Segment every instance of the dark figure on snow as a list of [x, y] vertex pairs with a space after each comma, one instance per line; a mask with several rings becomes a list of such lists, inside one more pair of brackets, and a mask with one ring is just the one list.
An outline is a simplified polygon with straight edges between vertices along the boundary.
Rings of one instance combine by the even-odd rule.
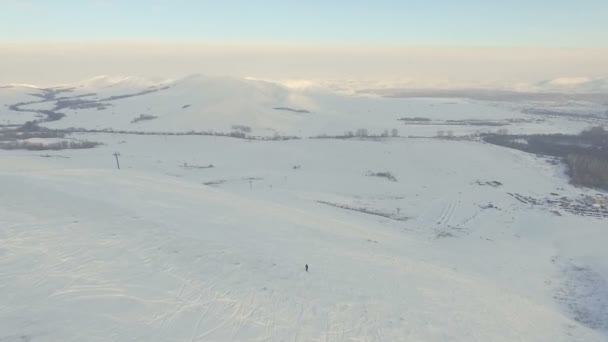
[[308, 272], [309, 267], [307, 263], [305, 266], [306, 273], [307, 272]]

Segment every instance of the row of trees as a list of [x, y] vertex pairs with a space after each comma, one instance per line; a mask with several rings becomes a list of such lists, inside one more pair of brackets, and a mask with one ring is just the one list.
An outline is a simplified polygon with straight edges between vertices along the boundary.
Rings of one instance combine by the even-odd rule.
[[[451, 130], [438, 130], [436, 136], [441, 138], [445, 137], [452, 138], [454, 137], [454, 132]], [[505, 128], [501, 128], [497, 130], [497, 134], [500, 135], [507, 135], [509, 134], [509, 130]]]
[[344, 137], [350, 138], [355, 137], [363, 138], [370, 137], [399, 137], [399, 131], [395, 128], [391, 129], [389, 133], [388, 129], [385, 130], [379, 135], [370, 134], [368, 130], [365, 128], [361, 128], [354, 131], [356, 132], [351, 131], [347, 131], [344, 135]]
[[10, 142], [6, 142], [0, 143], [0, 149], [9, 150], [29, 150], [33, 151], [52, 150], [79, 149], [86, 149], [93, 148], [102, 144], [101, 143], [88, 141], [62, 141], [50, 143], [46, 143], [27, 141], [12, 141]]
[[578, 154], [570, 154], [564, 159], [568, 167], [569, 176], [570, 176], [573, 183], [593, 187], [608, 189], [608, 159], [602, 159], [592, 155]]

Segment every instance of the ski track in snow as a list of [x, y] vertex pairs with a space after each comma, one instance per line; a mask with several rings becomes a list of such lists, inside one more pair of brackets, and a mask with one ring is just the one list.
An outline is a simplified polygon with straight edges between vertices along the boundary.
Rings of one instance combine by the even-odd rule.
[[445, 207], [438, 220], [436, 224], [440, 226], [447, 226], [451, 220], [455, 210], [456, 206], [456, 200], [451, 200]]

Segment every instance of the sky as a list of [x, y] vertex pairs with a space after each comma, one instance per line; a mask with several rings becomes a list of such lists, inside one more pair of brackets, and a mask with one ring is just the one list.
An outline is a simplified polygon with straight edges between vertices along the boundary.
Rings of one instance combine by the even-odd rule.
[[44, 0], [0, 0], [0, 42], [116, 40], [238, 42], [279, 42], [364, 44], [479, 46], [514, 46], [583, 47], [587, 48], [608, 47], [608, 1], [604, 0], [412, 0], [259, 0]]
[[334, 79], [402, 83], [420, 87], [483, 86], [515, 86], [559, 78], [608, 78], [608, 0], [332, 0], [8, 0], [0, 0], [0, 84], [11, 83], [49, 84], [81, 80], [100, 75], [130, 75], [148, 77], [175, 78], [197, 73], [268, 79]]

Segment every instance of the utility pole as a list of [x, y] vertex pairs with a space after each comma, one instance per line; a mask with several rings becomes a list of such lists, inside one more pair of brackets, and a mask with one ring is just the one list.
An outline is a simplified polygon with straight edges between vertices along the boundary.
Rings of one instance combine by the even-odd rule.
[[118, 158], [120, 155], [120, 153], [116, 152], [113, 155], [115, 156], [117, 165], [117, 168], [120, 170], [119, 158]]

